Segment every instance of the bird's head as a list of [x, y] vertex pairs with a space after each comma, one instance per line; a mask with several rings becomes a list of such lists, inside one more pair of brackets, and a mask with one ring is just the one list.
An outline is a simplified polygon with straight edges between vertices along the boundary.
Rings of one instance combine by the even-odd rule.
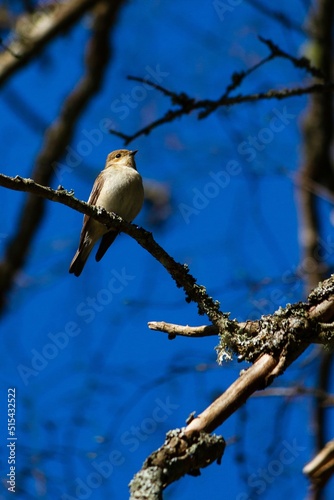
[[118, 166], [124, 167], [128, 167], [136, 169], [136, 166], [134, 157], [138, 150], [132, 150], [134, 151], [124, 149], [120, 149], [112, 152], [108, 155], [105, 168], [113, 167]]

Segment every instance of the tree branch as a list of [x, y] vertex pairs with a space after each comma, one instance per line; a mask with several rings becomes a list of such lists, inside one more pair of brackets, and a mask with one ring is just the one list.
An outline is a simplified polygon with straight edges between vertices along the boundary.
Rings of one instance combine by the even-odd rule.
[[281, 99], [308, 94], [313, 94], [324, 93], [333, 91], [334, 85], [327, 76], [323, 85], [319, 83], [302, 88], [287, 89], [277, 90], [273, 89], [262, 93], [229, 97], [232, 91], [236, 90], [247, 77], [263, 65], [276, 58], [283, 58], [289, 60], [295, 67], [304, 69], [313, 76], [320, 78], [324, 78], [322, 71], [312, 65], [310, 61], [305, 57], [297, 58], [280, 49], [275, 43], [270, 40], [259, 37], [259, 39], [270, 50], [270, 54], [259, 62], [247, 70], [235, 73], [231, 76], [231, 82], [218, 100], [197, 100], [190, 97], [184, 92], [178, 93], [171, 91], [160, 85], [145, 78], [130, 76], [128, 79], [146, 84], [157, 90], [170, 99], [172, 105], [178, 106], [178, 109], [170, 109], [160, 118], [152, 122], [135, 133], [131, 135], [110, 129], [110, 133], [123, 139], [126, 145], [140, 136], [147, 135], [154, 129], [163, 124], [171, 122], [184, 115], [199, 110], [198, 119], [203, 119], [220, 107], [225, 106], [230, 106], [246, 102], [254, 102], [259, 100], [272, 99]]
[[312, 65], [310, 60], [305, 57], [297, 58], [291, 55], [284, 51], [273, 42], [269, 39], [266, 39], [260, 36], [259, 35], [259, 40], [267, 46], [271, 52], [271, 57], [279, 57], [284, 58], [290, 61], [296, 68], [300, 68], [304, 69], [314, 77], [322, 79], [329, 82], [331, 80], [326, 78], [330, 75], [325, 75], [321, 69], [317, 68]]
[[79, 212], [90, 216], [108, 227], [114, 227], [133, 237], [140, 245], [151, 253], [165, 268], [170, 274], [176, 283], [178, 287], [183, 288], [186, 293], [186, 298], [187, 302], [194, 301], [198, 306], [200, 314], [207, 314], [211, 321], [216, 324], [228, 316], [222, 314], [219, 309], [219, 303], [208, 296], [204, 287], [196, 284], [195, 278], [189, 273], [188, 266], [179, 264], [171, 257], [167, 253], [154, 239], [151, 233], [123, 220], [117, 215], [106, 212], [103, 208], [90, 205], [74, 197], [72, 192], [69, 192], [60, 186], [57, 190], [37, 184], [31, 179], [26, 179], [16, 176], [15, 178], [0, 174], [0, 185], [14, 190], [28, 192], [55, 202], [63, 204]]
[[[310, 98], [308, 107], [303, 120], [302, 128], [304, 139], [303, 163], [300, 168], [299, 208], [300, 224], [299, 237], [303, 261], [308, 263], [306, 277], [306, 287], [307, 291], [314, 287], [328, 272], [328, 265], [319, 244], [321, 233], [323, 214], [320, 210], [318, 201], [319, 191], [310, 190], [306, 187], [311, 184], [321, 186], [333, 195], [334, 191], [334, 178], [332, 160], [333, 126], [333, 96], [329, 93], [324, 94], [315, 94]], [[310, 12], [308, 24], [311, 28], [312, 36], [309, 41], [310, 52], [314, 54], [315, 62], [322, 72], [326, 81], [330, 81], [333, 77], [333, 26], [334, 6], [332, 0], [318, 0]], [[325, 444], [328, 431], [326, 427], [328, 413], [319, 399], [315, 399], [314, 404], [315, 454], [320, 453]], [[333, 352], [322, 350], [318, 355], [318, 389], [326, 392], [331, 382], [330, 374], [333, 363]], [[317, 470], [314, 475], [310, 474], [311, 486], [310, 500], [320, 500], [323, 495], [322, 489], [326, 482], [323, 478], [317, 480]], [[319, 476], [324, 473], [323, 469]]]
[[[275, 343], [280, 338], [279, 329], [286, 327], [284, 334], [284, 345], [279, 342], [279, 351], [271, 354], [265, 353], [259, 356], [250, 368], [243, 370], [238, 379], [219, 397], [197, 417], [190, 420], [186, 428], [182, 429], [182, 437], [189, 439], [199, 435], [210, 433], [229, 418], [234, 413], [257, 391], [265, 388], [305, 351], [314, 334], [313, 329], [317, 330], [316, 324], [319, 325], [319, 329], [330, 335], [330, 342], [333, 347], [334, 331], [334, 324], [321, 323], [334, 318], [333, 302], [334, 298], [334, 277], [330, 277], [311, 293], [307, 304], [301, 304], [301, 310], [297, 314], [298, 304], [292, 306], [295, 315], [291, 323], [285, 324], [293, 310], [289, 306], [284, 310], [280, 309], [270, 317], [262, 317], [260, 321], [250, 323], [254, 326], [256, 322], [259, 330], [256, 339], [257, 344], [269, 342], [272, 336]], [[158, 499], [162, 498], [162, 490], [169, 484], [160, 480], [155, 483], [160, 489], [154, 496], [148, 497], [135, 496], [136, 491], [142, 492], [149, 488], [153, 481], [152, 474], [160, 478], [167, 474], [171, 463], [170, 451], [166, 443], [158, 451], [153, 453], [145, 462], [141, 470], [135, 476], [131, 484], [132, 498], [147, 498]], [[263, 327], [267, 337], [261, 337], [260, 331]], [[301, 328], [299, 340], [295, 337], [298, 329]], [[274, 328], [275, 318], [279, 318], [276, 329]], [[159, 461], [155, 460], [158, 453]], [[302, 324], [303, 316], [306, 322]], [[244, 323], [246, 329], [249, 323]], [[271, 324], [266, 323], [271, 320]], [[181, 432], [177, 430], [173, 432]]]
[[[142, 135], [148, 135], [157, 127], [173, 121], [182, 116], [198, 110], [198, 118], [203, 119], [221, 107], [226, 107], [247, 102], [255, 102], [262, 100], [276, 99], [280, 100], [303, 95], [325, 93], [334, 91], [334, 83], [329, 83], [321, 84], [317, 83], [309, 86], [290, 89], [277, 90], [273, 89], [266, 92], [246, 95], [241, 95], [234, 97], [222, 97], [217, 100], [198, 100], [188, 97], [185, 93], [178, 94], [164, 89], [165, 96], [168, 93], [173, 95], [172, 101], [178, 102], [179, 109], [173, 110], [169, 110], [160, 118], [154, 121], [131, 135], [126, 134], [115, 130], [109, 130], [110, 133], [123, 139], [126, 145]], [[136, 79], [156, 88], [156, 83], [141, 78]]]
[[[60, 203], [92, 217], [108, 227], [117, 228], [132, 237], [165, 267], [178, 286], [183, 288], [186, 294], [186, 300], [195, 302], [198, 306], [199, 314], [206, 314], [220, 334], [220, 343], [217, 348], [219, 360], [231, 357], [231, 353], [236, 353], [240, 360], [253, 362], [265, 353], [280, 357], [284, 353], [280, 363], [281, 372], [287, 365], [291, 350], [300, 345], [304, 348], [312, 342], [317, 342], [329, 345], [333, 343], [333, 326], [331, 322], [334, 318], [334, 277], [323, 282], [310, 294], [308, 303], [297, 303], [278, 310], [274, 315], [262, 316], [260, 320], [239, 323], [235, 320], [228, 320], [229, 314], [220, 311], [218, 302], [208, 295], [204, 287], [196, 284], [196, 280], [189, 272], [188, 266], [176, 262], [154, 239], [151, 233], [123, 220], [117, 215], [106, 212], [103, 208], [93, 206], [79, 200], [61, 186], [56, 190], [38, 184], [31, 179], [26, 179], [16, 176], [15, 178], [0, 174], [0, 185], [14, 190], [23, 191]], [[174, 334], [183, 327], [174, 326]]]
[[195, 338], [198, 337], [215, 336], [219, 334], [219, 329], [213, 325], [206, 325], [194, 327], [189, 326], [185, 326], [163, 322], [158, 322], [154, 321], [148, 323], [148, 327], [152, 330], [168, 333], [168, 337], [170, 340], [175, 339], [177, 335]]
[[[16, 38], [11, 44], [6, 46], [6, 51], [0, 54], [0, 87], [15, 72], [26, 64], [50, 41], [65, 30], [69, 28], [87, 11], [101, 0], [70, 0], [64, 3], [58, 3], [54, 12], [43, 13], [43, 8], [39, 9], [44, 19], [43, 23], [32, 24], [30, 32], [25, 31], [24, 36]], [[23, 16], [29, 24], [29, 14]]]
[[246, 0], [249, 4], [260, 12], [268, 17], [273, 20], [281, 24], [281, 25], [289, 30], [293, 30], [303, 35], [305, 35], [308, 31], [307, 29], [303, 29], [300, 25], [300, 22], [296, 22], [291, 19], [282, 11], [273, 9], [266, 4], [262, 3], [257, 0]]
[[184, 429], [179, 429], [168, 432], [163, 446], [155, 452], [150, 455], [145, 462], [142, 469], [133, 479], [130, 484], [131, 500], [162, 500], [162, 490], [186, 474], [197, 476], [200, 474], [200, 468], [204, 468], [216, 461], [220, 463], [225, 447], [225, 440], [221, 437], [203, 433], [198, 433], [188, 436], [184, 433]]
[[[206, 313], [220, 333], [220, 344], [217, 348], [219, 360], [227, 356], [228, 350], [238, 354], [240, 358], [254, 363], [249, 369], [243, 371], [238, 379], [218, 398], [197, 417], [192, 419], [184, 429], [173, 431], [167, 435], [167, 442], [149, 457], [141, 470], [135, 477], [131, 484], [132, 498], [161, 498], [162, 489], [186, 473], [198, 473], [198, 469], [221, 457], [225, 447], [224, 439], [207, 436], [234, 413], [255, 392], [266, 387], [303, 353], [310, 343], [317, 341], [334, 346], [334, 276], [323, 282], [309, 295], [307, 303], [300, 303], [281, 308], [270, 316], [264, 316], [258, 321], [239, 323], [227, 319], [229, 315], [220, 313], [217, 302], [207, 295], [203, 287], [196, 285], [195, 279], [190, 275], [187, 267], [176, 262], [156, 243], [151, 234], [144, 230], [124, 221], [118, 216], [99, 207], [92, 206], [75, 198], [72, 192], [68, 192], [60, 186], [57, 190], [39, 185], [30, 179], [13, 178], [0, 174], [0, 185], [11, 189], [29, 192], [63, 204], [80, 212], [88, 215], [109, 227], [113, 227], [124, 232], [132, 237], [161, 263], [171, 275], [178, 286], [185, 290], [188, 301], [192, 300], [198, 304], [201, 313]], [[143, 496], [143, 489], [147, 488], [147, 496]], [[174, 325], [174, 334], [177, 329], [178, 325]], [[206, 327], [200, 327], [203, 333]]]

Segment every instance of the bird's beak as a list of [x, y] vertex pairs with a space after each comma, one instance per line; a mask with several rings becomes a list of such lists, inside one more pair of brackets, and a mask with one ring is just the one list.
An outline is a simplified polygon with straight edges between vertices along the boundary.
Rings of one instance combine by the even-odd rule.
[[134, 156], [138, 151], [139, 150], [134, 150], [132, 151], [131, 151], [128, 153], [132, 156]]

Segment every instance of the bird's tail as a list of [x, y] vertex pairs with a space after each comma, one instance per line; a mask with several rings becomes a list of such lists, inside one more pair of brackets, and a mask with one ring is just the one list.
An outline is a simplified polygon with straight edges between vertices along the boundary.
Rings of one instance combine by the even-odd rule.
[[83, 244], [85, 245], [80, 246], [75, 255], [70, 265], [69, 272], [69, 273], [73, 273], [76, 277], [80, 276], [81, 273], [90, 254], [93, 247], [92, 245], [87, 245]]
[[96, 261], [99, 262], [102, 258], [113, 242], [119, 233], [117, 231], [112, 230], [103, 235], [99, 248], [96, 254]]

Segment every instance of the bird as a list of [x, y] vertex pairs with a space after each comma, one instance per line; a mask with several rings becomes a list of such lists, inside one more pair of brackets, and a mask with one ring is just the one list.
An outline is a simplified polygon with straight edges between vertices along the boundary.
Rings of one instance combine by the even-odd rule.
[[[110, 212], [114, 212], [128, 222], [132, 222], [141, 210], [144, 199], [144, 192], [141, 174], [138, 173], [134, 157], [138, 150], [131, 151], [124, 149], [112, 151], [107, 157], [105, 167], [100, 173], [96, 179], [88, 200], [88, 204], [99, 206]], [[80, 236], [79, 247], [69, 267], [69, 272], [78, 277], [81, 273], [90, 254], [98, 240], [102, 238], [96, 254], [96, 261], [100, 261], [119, 233], [117, 229], [108, 229], [105, 225], [86, 215], [83, 220], [83, 225]]]

